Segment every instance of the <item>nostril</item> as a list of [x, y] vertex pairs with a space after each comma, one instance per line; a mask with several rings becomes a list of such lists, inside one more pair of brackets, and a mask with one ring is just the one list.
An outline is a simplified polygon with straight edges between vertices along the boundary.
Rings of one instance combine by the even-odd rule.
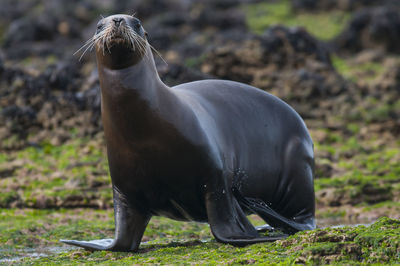
[[123, 19], [124, 18], [114, 18], [112, 19], [117, 27], [119, 26]]

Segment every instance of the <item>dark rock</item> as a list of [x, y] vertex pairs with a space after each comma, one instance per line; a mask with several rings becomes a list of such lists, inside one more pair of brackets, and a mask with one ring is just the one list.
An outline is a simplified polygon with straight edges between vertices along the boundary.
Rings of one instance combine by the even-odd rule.
[[329, 53], [326, 47], [322, 43], [312, 36], [303, 28], [289, 28], [282, 26], [274, 26], [265, 31], [262, 37], [263, 46], [267, 54], [271, 55], [270, 57], [276, 58], [275, 53], [279, 51], [281, 59], [279, 64], [285, 64], [285, 62], [290, 62], [292, 56], [305, 55], [325, 64], [331, 65]]
[[4, 70], [4, 64], [2, 59], [0, 56], [0, 79], [2, 75]]
[[56, 38], [55, 40], [37, 41], [32, 41], [22, 42], [11, 47], [5, 47], [6, 57], [7, 60], [23, 60], [24, 58], [35, 57], [39, 57], [43, 58], [50, 57], [54, 57], [58, 59], [71, 58], [71, 56], [81, 44], [77, 44], [76, 40], [67, 39], [63, 38]]
[[242, 2], [239, 0], [207, 0], [203, 2], [207, 3], [205, 4], [212, 7], [216, 9], [226, 9], [234, 7], [240, 4]]
[[145, 26], [146, 30], [148, 33], [148, 39], [151, 44], [156, 48], [165, 50], [170, 48], [170, 47], [174, 41], [183, 39], [187, 33], [181, 26], [183, 26], [188, 23], [190, 18], [185, 13], [169, 12], [167, 13], [152, 17], [151, 19], [146, 21]]
[[196, 15], [192, 17], [192, 22], [194, 26], [198, 28], [211, 27], [215, 27], [221, 30], [225, 30], [231, 28], [246, 28], [245, 16], [241, 10], [236, 8], [227, 9], [223, 9], [223, 10], [211, 8], [208, 6], [199, 7], [200, 11], [196, 12]]
[[36, 116], [36, 112], [32, 108], [28, 107], [22, 107], [14, 105], [10, 105], [1, 110], [0, 117], [0, 125], [6, 126], [11, 134], [17, 134], [21, 138], [26, 138], [28, 134], [27, 129], [33, 126], [37, 125]]
[[189, 34], [183, 39], [179, 42], [177, 43], [175, 42], [170, 48], [171, 50], [175, 52], [180, 59], [175, 61], [176, 62], [185, 62], [187, 59], [199, 57], [204, 53], [208, 46], [207, 43], [207, 38], [204, 38], [204, 36], [200, 36], [198, 32], [194, 32]]
[[299, 69], [305, 66], [309, 60], [316, 61], [331, 69], [331, 64], [328, 50], [317, 40], [307, 33], [304, 29], [298, 28], [288, 28], [281, 26], [276, 26], [269, 29], [260, 37], [252, 36], [246, 41], [233, 42], [228, 45], [217, 47], [209, 53], [202, 66], [203, 71], [224, 79], [230, 79], [248, 83], [252, 82], [259, 72], [266, 68], [270, 69], [283, 69], [292, 68]]
[[85, 81], [82, 87], [84, 92], [79, 92], [75, 95], [78, 99], [82, 99], [85, 103], [86, 108], [90, 111], [91, 116], [90, 119], [90, 123], [96, 127], [93, 133], [97, 133], [96, 129], [97, 130], [102, 128], [101, 113], [101, 95], [97, 69], [93, 71]]
[[2, 110], [1, 115], [6, 119], [14, 120], [16, 119], [22, 121], [30, 121], [35, 119], [36, 115], [34, 111], [31, 108], [27, 107], [21, 107], [23, 108], [13, 105], [9, 106], [8, 106], [3, 109]]
[[0, 21], [3, 23], [8, 23], [12, 21], [16, 18], [20, 18], [26, 16], [33, 8], [39, 4], [40, 4], [40, 0], [33, 0], [29, 1], [21, 0], [2, 0], [1, 2], [0, 15]]
[[[136, 1], [130, 1], [127, 5], [125, 10], [133, 10], [134, 13], [143, 20], [150, 18], [155, 15], [169, 13], [165, 10], [181, 13], [189, 13], [191, 7], [194, 1], [192, 0], [140, 0]], [[126, 2], [128, 1], [120, 0], [122, 2]]]
[[[2, 140], [18, 137], [18, 143], [12, 146], [1, 146], [4, 142], [0, 143], [0, 148], [21, 148], [27, 145], [31, 142], [37, 143], [46, 139], [54, 140], [54, 144], [60, 144], [71, 137], [69, 133], [72, 129], [79, 129], [80, 136], [92, 135], [101, 130], [99, 99], [97, 99], [96, 108], [92, 107], [93, 102], [93, 98], [98, 97], [95, 91], [86, 92], [92, 87], [82, 86], [83, 80], [80, 76], [79, 69], [74, 62], [64, 61], [60, 61], [59, 64], [50, 66], [41, 74], [37, 76], [30, 75], [19, 69], [12, 69], [6, 68], [2, 76], [2, 82], [0, 88], [0, 95], [1, 105], [6, 107], [2, 109], [0, 117], [0, 136]], [[97, 75], [96, 80], [98, 86]]]
[[76, 97], [80, 99], [80, 98], [85, 99], [86, 102], [89, 109], [90, 108], [93, 112], [97, 112], [100, 113], [101, 100], [100, 87], [97, 69], [92, 71], [90, 75], [87, 78], [82, 86], [84, 88], [82, 92], [77, 92]]
[[362, 187], [362, 198], [364, 198], [364, 201], [370, 204], [375, 204], [379, 202], [392, 200], [392, 194], [391, 192], [392, 190], [390, 186], [385, 186], [376, 187], [371, 184], [367, 184]]
[[66, 90], [73, 91], [77, 91], [79, 88], [80, 69], [80, 65], [75, 60], [61, 61], [61, 60], [56, 64], [50, 66], [43, 72], [44, 78], [48, 78], [49, 84], [52, 89], [56, 89], [64, 91]]
[[323, 178], [330, 177], [331, 177], [334, 171], [334, 169], [330, 163], [326, 163], [320, 164], [316, 163], [315, 168], [315, 178], [320, 178], [325, 177]]
[[387, 7], [380, 7], [378, 8], [372, 8], [360, 10], [354, 14], [348, 26], [343, 33], [334, 40], [334, 45], [339, 51], [343, 50], [353, 52], [362, 51], [360, 50], [375, 48], [382, 49], [388, 52], [393, 52], [400, 53], [400, 46], [398, 45], [400, 41], [400, 15], [397, 10]]
[[317, 5], [319, 1], [313, 0], [293, 0], [291, 1], [292, 7], [293, 9], [298, 10], [296, 9], [307, 10], [313, 10], [317, 8]]
[[16, 44], [24, 42], [31, 41], [52, 40], [54, 37], [57, 30], [57, 21], [54, 16], [42, 14], [44, 15], [36, 17], [23, 17], [12, 22], [9, 27], [5, 35], [4, 46], [6, 47], [10, 47]]
[[173, 86], [184, 83], [198, 80], [209, 79], [213, 78], [211, 75], [205, 74], [199, 71], [176, 64], [169, 64], [167, 67], [166, 65], [158, 67], [160, 76], [163, 81], [164, 82], [170, 86]]

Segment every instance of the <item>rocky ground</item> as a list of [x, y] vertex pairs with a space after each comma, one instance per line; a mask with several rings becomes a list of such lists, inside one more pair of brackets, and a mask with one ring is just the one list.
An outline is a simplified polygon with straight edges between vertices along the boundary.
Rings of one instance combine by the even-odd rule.
[[[82, 261], [100, 262], [110, 260], [129, 263], [162, 262], [166, 252], [173, 252], [171, 263], [182, 254], [192, 261], [246, 263], [278, 260], [284, 263], [355, 261], [366, 263], [375, 262], [399, 261], [399, 231], [400, 201], [400, 61], [398, 44], [400, 37], [400, 5], [395, 1], [377, 1], [355, 0], [331, 1], [289, 0], [277, 1], [235, 0], [201, 1], [167, 0], [136, 1], [132, 4], [121, 1], [108, 2], [96, 0], [56, 1], [5, 1], [0, 13], [0, 209], [0, 241], [8, 250], [0, 248], [0, 261], [20, 256], [36, 242], [42, 247], [62, 246], [54, 241], [61, 237], [93, 237], [110, 236], [113, 230], [111, 190], [100, 116], [99, 84], [93, 54], [88, 52], [79, 62], [80, 54], [72, 55], [93, 33], [100, 14], [133, 13], [142, 20], [151, 44], [158, 50], [168, 65], [156, 56], [156, 61], [161, 78], [169, 85], [207, 78], [229, 79], [250, 84], [278, 96], [294, 107], [304, 118], [314, 140], [316, 156], [316, 188], [318, 226], [377, 222], [369, 227], [358, 227], [322, 229], [297, 235], [287, 240], [267, 246], [259, 245], [239, 249], [212, 242], [207, 228], [193, 223], [189, 233], [170, 220], [159, 219], [160, 227], [151, 227], [147, 245], [139, 256], [107, 253], [90, 253], [79, 250], [63, 250], [59, 253], [45, 252], [48, 257], [24, 259], [25, 263], [74, 259], [77, 264]], [[181, 240], [190, 241], [181, 244], [167, 238], [175, 230]], [[62, 221], [73, 221], [74, 227], [55, 226]], [[100, 219], [96, 229], [88, 220], [93, 217]], [[204, 255], [217, 249], [214, 260]], [[7, 230], [16, 216], [20, 223]], [[236, 258], [226, 254], [234, 252], [243, 254]], [[199, 242], [205, 229], [206, 243]], [[384, 246], [392, 247], [388, 253], [381, 251]], [[255, 255], [268, 249], [266, 257]], [[83, 218], [82, 212], [91, 213]]]

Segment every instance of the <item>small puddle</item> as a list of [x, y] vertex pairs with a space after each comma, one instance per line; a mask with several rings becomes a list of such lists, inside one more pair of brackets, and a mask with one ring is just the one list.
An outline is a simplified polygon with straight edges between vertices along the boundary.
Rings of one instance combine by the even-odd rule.
[[364, 223], [350, 224], [346, 224], [338, 225], [330, 226], [320, 227], [323, 228], [339, 228], [348, 227], [348, 226], [350, 227], [365, 226], [367, 227], [373, 224], [373, 222], [369, 223]]
[[336, 228], [348, 226], [354, 227], [362, 225], [367, 226], [373, 224], [375, 220], [367, 219], [358, 219], [348, 220], [341, 218], [319, 218], [321, 219], [317, 219], [317, 228]]
[[[73, 250], [78, 249], [79, 248], [73, 247], [42, 247], [44, 248], [40, 248], [34, 249], [36, 248], [14, 249], [0, 249], [0, 264], [3, 263], [10, 263], [17, 262], [25, 258], [36, 258], [45, 257], [56, 254]], [[5, 254], [13, 254], [12, 256], [8, 256]]]

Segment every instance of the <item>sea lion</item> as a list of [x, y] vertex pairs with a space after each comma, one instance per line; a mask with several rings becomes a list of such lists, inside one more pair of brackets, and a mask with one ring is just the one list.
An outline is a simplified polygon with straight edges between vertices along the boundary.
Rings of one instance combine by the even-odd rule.
[[217, 241], [238, 246], [267, 241], [273, 241], [282, 237], [261, 236], [247, 218], [247, 214], [256, 213], [271, 226], [280, 229], [287, 234], [315, 228], [315, 203], [313, 181], [314, 157], [312, 140], [302, 119], [289, 105], [274, 96], [254, 87], [237, 82], [222, 80], [206, 80], [187, 83], [170, 88], [161, 81], [158, 75], [146, 33], [138, 19], [127, 15], [113, 15], [100, 20], [96, 33], [89, 44], [95, 47], [101, 91], [101, 107], [113, 192], [115, 219], [115, 238], [89, 241], [61, 240], [65, 243], [95, 250], [130, 251], [137, 250], [146, 227], [151, 217], [155, 215], [162, 215], [176, 220], [208, 222]]

